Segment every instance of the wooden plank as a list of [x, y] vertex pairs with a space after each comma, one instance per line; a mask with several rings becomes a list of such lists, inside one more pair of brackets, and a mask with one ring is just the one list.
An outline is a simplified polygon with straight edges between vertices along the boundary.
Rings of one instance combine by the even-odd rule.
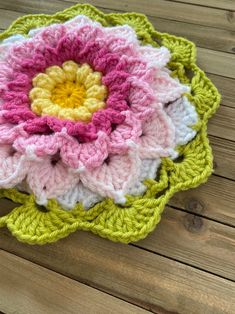
[[230, 78], [220, 76], [212, 74], [207, 74], [207, 75], [215, 85], [218, 89], [222, 96], [222, 100], [221, 100], [223, 105], [235, 108], [235, 80]]
[[[98, 7], [104, 8], [112, 10], [133, 12], [131, 11], [142, 13], [151, 16], [158, 17], [171, 20], [180, 21], [189, 23], [202, 25], [234, 31], [234, 23], [235, 21], [234, 16], [230, 10], [223, 10], [182, 3], [180, 3], [162, 0], [156, 0], [146, 3], [146, 0], [123, 0], [119, 2], [115, 1], [103, 0], [90, 0], [89, 3]], [[65, 0], [66, 2], [73, 3], [77, 3], [77, 0]], [[87, 0], [80, 0], [79, 3], [87, 3]]]
[[167, 0], [170, 1], [179, 2], [183, 3], [199, 5], [209, 7], [223, 9], [231, 10], [229, 11], [235, 10], [235, 4], [234, 0], [206, 0], [208, 1], [200, 0]]
[[32, 0], [20, 0], [16, 1], [12, 0], [8, 0], [6, 3], [4, 0], [0, 0], [0, 8], [2, 9], [14, 11], [21, 12], [21, 15], [26, 14], [44, 13], [48, 14], [52, 14], [58, 11], [61, 11], [68, 7], [69, 7], [75, 4], [74, 3], [64, 2], [66, 1], [60, 0], [55, 0], [51, 1], [43, 0], [38, 1]]
[[233, 141], [235, 140], [235, 109], [233, 108], [228, 107], [224, 106], [220, 106], [217, 111], [210, 119], [208, 123], [208, 134]]
[[52, 314], [67, 313], [101, 313], [135, 313], [144, 314], [149, 312], [126, 302], [109, 295], [52, 271], [4, 251], [0, 249], [0, 263], [1, 261], [0, 274], [1, 281], [0, 288], [0, 310], [6, 313], [29, 314], [41, 314], [48, 313]]
[[[235, 51], [235, 33], [230, 30], [218, 29], [215, 30], [214, 28], [201, 25], [197, 25], [183, 22], [179, 21], [175, 21], [167, 19], [163, 19], [158, 17], [153, 17], [149, 17], [150, 22], [154, 25], [155, 29], [161, 32], [166, 32], [177, 36], [184, 37], [192, 41], [199, 47], [207, 48], [209, 49], [227, 52], [234, 53]], [[216, 37], [210, 35], [216, 31]]]
[[[0, 9], [0, 17], [1, 15], [0, 22], [0, 29], [4, 29], [8, 28], [13, 21], [19, 17], [22, 16], [22, 13], [8, 10], [4, 10]], [[1, 2], [0, 5], [1, 7]]]
[[189, 212], [201, 215], [235, 227], [235, 212], [234, 208], [235, 200], [235, 182], [227, 179], [212, 175], [208, 180], [208, 182], [196, 188], [181, 192], [177, 193], [170, 199], [169, 204], [170, 205], [186, 210]]
[[37, 263], [85, 283], [148, 309], [155, 313], [164, 313], [168, 312], [192, 314], [202, 313], [209, 314], [218, 314], [233, 313], [235, 309], [235, 299], [234, 294], [235, 284], [230, 281], [196, 269], [166, 258], [134, 247], [112, 242], [84, 232], [77, 232], [71, 235], [67, 238], [53, 244], [42, 246], [32, 246], [23, 244], [14, 239], [6, 232], [1, 232], [0, 243], [0, 247], [24, 257]]
[[166, 208], [162, 216], [162, 220], [153, 233], [144, 240], [140, 241], [136, 244], [139, 247], [147, 249], [160, 254], [188, 264], [211, 272], [218, 275], [222, 276], [231, 280], [235, 280], [235, 270], [234, 266], [235, 254], [235, 228], [227, 226], [221, 224], [204, 218], [167, 207]]
[[197, 56], [197, 62], [200, 68], [201, 67], [205, 71], [209, 73], [225, 76], [226, 77], [235, 78], [235, 55], [217, 51], [207, 49], [198, 47], [197, 50], [198, 51]]
[[209, 139], [213, 150], [214, 160], [214, 166], [215, 174], [234, 180], [235, 180], [235, 162], [234, 164], [235, 156], [235, 142], [218, 138], [209, 135]]

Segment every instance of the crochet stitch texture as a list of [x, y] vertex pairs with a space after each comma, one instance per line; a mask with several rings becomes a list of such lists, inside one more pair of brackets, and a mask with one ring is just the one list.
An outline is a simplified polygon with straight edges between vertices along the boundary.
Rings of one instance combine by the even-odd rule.
[[141, 239], [154, 229], [169, 198], [178, 191], [195, 187], [206, 181], [212, 170], [212, 155], [207, 136], [207, 122], [218, 106], [221, 99], [218, 91], [202, 71], [196, 66], [195, 45], [185, 39], [156, 31], [144, 15], [134, 13], [116, 14], [104, 14], [90, 5], [77, 5], [54, 15], [31, 15], [17, 19], [9, 29], [0, 35], [0, 132], [0, 198], [7, 198], [21, 205], [0, 219], [0, 226], [6, 226], [19, 240], [33, 244], [42, 244], [55, 241], [78, 229], [88, 230], [114, 241], [129, 242]]

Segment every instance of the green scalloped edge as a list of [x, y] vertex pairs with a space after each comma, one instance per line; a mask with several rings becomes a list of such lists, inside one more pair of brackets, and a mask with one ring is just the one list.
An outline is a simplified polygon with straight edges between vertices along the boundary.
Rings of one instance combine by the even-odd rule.
[[[79, 14], [83, 14], [99, 22], [104, 26], [110, 26], [127, 24], [134, 28], [140, 41], [144, 44], [150, 44], [157, 47], [163, 45], [171, 51], [172, 57], [168, 65], [174, 75], [178, 77], [181, 82], [191, 85], [191, 93], [186, 95], [195, 105], [200, 120], [195, 127], [198, 132], [195, 138], [186, 145], [179, 147], [179, 151], [184, 159], [178, 163], [167, 158], [163, 158], [158, 179], [144, 181], [148, 188], [144, 196], [140, 197], [128, 196], [126, 206], [115, 205], [111, 199], [107, 199], [97, 204], [86, 212], [80, 203], [72, 211], [64, 211], [55, 200], [49, 200], [47, 207], [47, 212], [41, 212], [35, 202], [34, 196], [21, 193], [13, 189], [0, 190], [0, 198], [7, 198], [22, 205], [15, 208], [8, 214], [0, 218], [0, 227], [6, 226], [19, 241], [26, 242], [30, 244], [43, 244], [56, 241], [79, 229], [89, 231], [111, 240], [126, 243], [137, 241], [146, 237], [155, 227], [160, 220], [161, 214], [170, 197], [175, 193], [182, 190], [193, 188], [206, 181], [212, 171], [213, 163], [212, 153], [207, 136], [207, 121], [218, 108], [220, 101], [220, 95], [215, 87], [202, 71], [196, 66], [196, 49], [193, 43], [183, 38], [156, 31], [145, 15], [135, 13], [113, 14], [104, 14], [91, 5], [83, 4], [78, 4], [70, 8], [52, 15], [39, 14], [20, 17], [4, 32], [0, 36], [0, 40], [17, 33], [26, 35], [30, 29], [63, 22]], [[193, 75], [192, 80], [187, 77], [188, 71]]]

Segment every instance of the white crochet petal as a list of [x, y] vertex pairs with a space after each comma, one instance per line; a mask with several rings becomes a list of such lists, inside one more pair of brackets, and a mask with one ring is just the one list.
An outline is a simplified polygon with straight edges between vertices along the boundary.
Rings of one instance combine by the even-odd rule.
[[12, 188], [23, 180], [26, 175], [30, 165], [29, 163], [23, 155], [17, 152], [12, 151], [12, 146], [10, 145], [0, 145], [0, 188]]
[[196, 123], [198, 119], [196, 111], [194, 106], [191, 104], [186, 96], [183, 96], [183, 97], [179, 99], [165, 107], [165, 111], [170, 117], [175, 127], [175, 137], [176, 145], [184, 145], [188, 143], [196, 134], [196, 131], [191, 128]]
[[189, 90], [188, 86], [181, 84], [178, 80], [171, 77], [168, 72], [170, 71], [163, 70], [159, 70], [156, 75], [154, 81], [152, 85], [152, 87], [154, 91], [156, 99], [156, 101], [165, 104], [174, 101], [180, 97], [181, 97], [183, 93], [188, 92]]
[[141, 195], [145, 192], [147, 188], [146, 185], [143, 184], [143, 181], [147, 179], [155, 179], [155, 176], [156, 178], [158, 168], [161, 162], [160, 158], [158, 159], [146, 159], [142, 160], [140, 174], [138, 181], [135, 182], [134, 185], [129, 188], [127, 193], [133, 195]]
[[79, 15], [65, 22], [64, 25], [65, 25], [67, 29], [71, 29], [75, 27], [82, 27], [86, 25], [90, 25], [94, 27], [96, 26], [100, 26], [102, 25], [98, 22], [92, 20], [86, 16], [84, 15]]
[[71, 189], [64, 194], [58, 197], [57, 200], [64, 209], [69, 210], [73, 209], [75, 205], [79, 202], [83, 205], [86, 210], [90, 208], [96, 204], [97, 203], [103, 200], [103, 197], [93, 192], [87, 188], [80, 182], [80, 183], [76, 185], [73, 189]]
[[16, 34], [14, 35], [13, 35], [5, 39], [4, 39], [2, 43], [5, 44], [9, 44], [17, 42], [24, 40], [26, 40], [25, 36], [24, 36], [21, 34]]

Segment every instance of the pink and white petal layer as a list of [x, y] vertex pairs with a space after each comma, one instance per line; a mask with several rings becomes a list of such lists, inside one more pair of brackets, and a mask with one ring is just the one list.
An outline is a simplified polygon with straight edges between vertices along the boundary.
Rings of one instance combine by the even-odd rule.
[[28, 160], [21, 154], [13, 150], [11, 145], [0, 145], [0, 188], [12, 188], [19, 183], [24, 179], [27, 173], [30, 166], [30, 164]]
[[129, 187], [138, 179], [140, 172], [141, 161], [138, 156], [137, 147], [133, 145], [129, 150], [127, 154], [123, 155], [115, 155], [109, 156], [109, 160], [96, 169], [91, 170], [93, 171], [85, 170], [80, 174], [80, 178], [83, 184], [88, 188], [94, 192], [104, 197], [113, 198], [116, 203], [124, 204], [126, 200], [125, 195]]
[[48, 199], [52, 199], [57, 197], [63, 194], [67, 190], [73, 189], [79, 181], [79, 175], [74, 174], [60, 159], [54, 166], [50, 157], [45, 157], [40, 161], [31, 163], [30, 171], [27, 176], [26, 180], [30, 190], [31, 190], [36, 197], [37, 203], [42, 205], [46, 204]]
[[185, 96], [181, 98], [172, 103], [165, 108], [166, 113], [168, 114], [175, 127], [175, 144], [178, 145], [184, 145], [188, 143], [196, 134], [196, 131], [191, 128], [198, 121], [198, 117], [194, 106], [191, 104], [186, 96]]

